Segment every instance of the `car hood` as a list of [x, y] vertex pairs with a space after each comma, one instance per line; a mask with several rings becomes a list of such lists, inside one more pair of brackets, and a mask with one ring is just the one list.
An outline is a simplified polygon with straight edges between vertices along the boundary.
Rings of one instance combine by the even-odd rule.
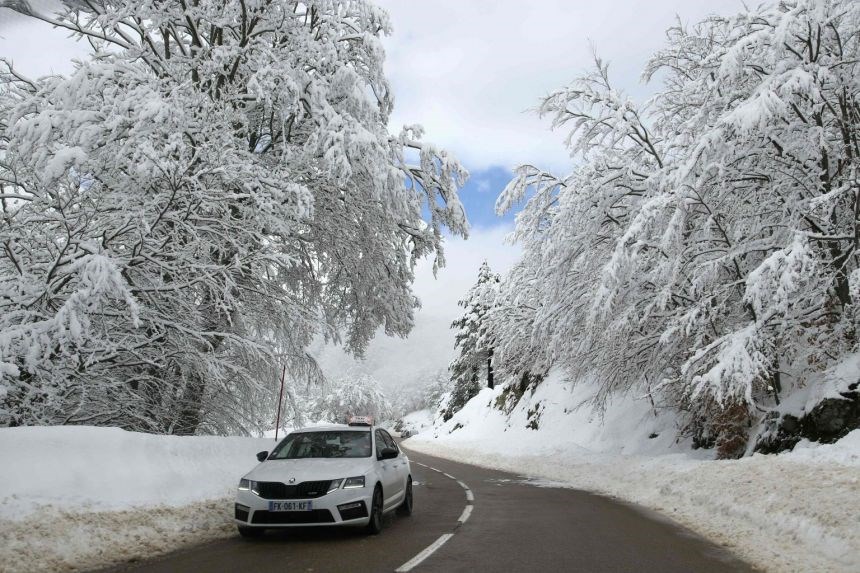
[[364, 475], [372, 469], [373, 458], [307, 458], [303, 459], [268, 460], [260, 464], [244, 477], [256, 481], [272, 481], [288, 483], [292, 477], [298, 483], [305, 481], [319, 481]]

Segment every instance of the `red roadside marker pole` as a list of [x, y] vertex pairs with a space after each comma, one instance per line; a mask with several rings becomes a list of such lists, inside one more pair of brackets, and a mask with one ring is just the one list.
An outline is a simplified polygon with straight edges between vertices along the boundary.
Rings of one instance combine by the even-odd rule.
[[283, 396], [284, 385], [286, 365], [283, 366], [283, 367], [281, 380], [277, 414], [276, 423], [275, 440], [277, 441], [278, 437], [278, 433], [280, 422], [281, 411], [281, 407]]

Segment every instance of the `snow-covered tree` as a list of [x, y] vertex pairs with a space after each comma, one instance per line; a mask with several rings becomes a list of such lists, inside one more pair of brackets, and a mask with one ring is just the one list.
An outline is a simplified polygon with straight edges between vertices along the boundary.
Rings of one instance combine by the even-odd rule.
[[575, 171], [563, 178], [524, 165], [500, 197], [496, 207], [503, 212], [525, 198], [527, 204], [517, 219], [516, 235], [525, 253], [505, 284], [502, 298], [517, 298], [526, 318], [499, 316], [499, 353], [522, 354], [515, 332], [530, 323], [529, 346], [565, 366], [574, 379], [600, 379], [599, 401], [616, 392], [636, 391], [685, 413], [695, 434], [705, 442], [714, 439], [722, 456], [743, 454], [749, 424], [851, 351], [857, 351], [858, 241], [860, 126], [860, 4], [847, 0], [785, 0], [727, 18], [713, 16], [689, 29], [680, 25], [668, 31], [668, 45], [653, 57], [644, 76], [661, 78], [662, 90], [645, 105], [637, 105], [611, 84], [607, 66], [598, 59], [595, 70], [546, 98], [539, 109], [553, 118], [554, 127], [570, 129], [569, 145], [578, 162]]
[[434, 411], [434, 415], [447, 406], [446, 401], [453, 388], [453, 383], [447, 370], [440, 370], [430, 378], [426, 386], [422, 387], [422, 408], [428, 408]]
[[323, 421], [333, 423], [346, 423], [348, 416], [373, 416], [377, 422], [385, 421], [391, 418], [393, 411], [392, 405], [376, 380], [370, 375], [363, 374], [352, 377], [346, 377], [335, 380], [325, 385], [321, 394], [315, 401], [311, 409], [312, 415], [316, 421]]
[[456, 329], [455, 344], [457, 355], [450, 365], [449, 369], [453, 386], [445, 414], [446, 419], [465, 405], [465, 403], [479, 392], [485, 380], [488, 387], [492, 388], [494, 384], [493, 360], [494, 344], [488, 325], [488, 315], [492, 312], [500, 282], [500, 277], [492, 272], [486, 260], [479, 269], [477, 282], [458, 303], [464, 310], [463, 315], [452, 323], [451, 328]]
[[360, 354], [379, 326], [388, 334], [405, 335], [411, 328], [417, 301], [410, 288], [416, 259], [432, 255], [442, 265], [441, 229], [464, 235], [468, 228], [456, 191], [468, 175], [449, 154], [421, 141], [421, 127], [409, 126], [395, 137], [386, 130], [393, 99], [382, 69], [384, 54], [378, 37], [390, 31], [386, 13], [366, 1], [217, 0], [145, 2], [108, 0], [72, 3], [60, 14], [44, 14], [20, 0], [11, 7], [70, 31], [89, 42], [93, 53], [69, 75], [31, 79], [5, 62], [0, 80], [0, 424], [89, 423], [177, 433], [250, 429], [276, 399], [279, 364], [287, 362], [292, 381], [319, 377], [314, 362], [304, 350], [318, 332]]

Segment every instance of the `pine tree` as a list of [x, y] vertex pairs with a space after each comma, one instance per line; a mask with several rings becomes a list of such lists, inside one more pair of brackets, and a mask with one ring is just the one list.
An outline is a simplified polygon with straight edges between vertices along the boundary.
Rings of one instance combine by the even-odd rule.
[[455, 347], [459, 352], [449, 368], [453, 385], [452, 394], [443, 416], [446, 421], [480, 391], [482, 379], [486, 378], [488, 387], [492, 388], [494, 384], [492, 363], [493, 345], [487, 318], [494, 305], [500, 282], [500, 276], [493, 273], [486, 261], [480, 267], [476, 284], [469, 290], [465, 298], [457, 303], [466, 310], [458, 320], [453, 322], [451, 327], [458, 330], [455, 337]]

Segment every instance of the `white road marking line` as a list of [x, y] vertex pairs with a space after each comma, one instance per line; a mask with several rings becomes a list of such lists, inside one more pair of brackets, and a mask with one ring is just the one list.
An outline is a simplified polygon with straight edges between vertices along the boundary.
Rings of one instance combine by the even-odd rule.
[[467, 501], [472, 502], [474, 501], [474, 495], [470, 488], [463, 482], [459, 480], [456, 482], [465, 490], [466, 496]]
[[466, 505], [461, 515], [457, 521], [462, 524], [466, 522], [469, 518], [472, 512], [474, 505]]
[[439, 470], [435, 468], [419, 462], [414, 462], [417, 464], [421, 466], [429, 469], [439, 473], [443, 473]]
[[[397, 573], [410, 571], [430, 556], [452, 537], [453, 533], [444, 534], [433, 543], [395, 571]], [[458, 527], [464, 524], [470, 517], [473, 510], [474, 494], [467, 484], [451, 475], [435, 468], [426, 465], [419, 462], [414, 462], [419, 465], [437, 472], [456, 482], [462, 487], [465, 492], [467, 503], [462, 513], [458, 519]]]
[[442, 535], [432, 544], [423, 550], [410, 560], [394, 571], [397, 573], [403, 573], [411, 570], [422, 562], [431, 555], [449, 540], [454, 535], [451, 533], [447, 533]]

